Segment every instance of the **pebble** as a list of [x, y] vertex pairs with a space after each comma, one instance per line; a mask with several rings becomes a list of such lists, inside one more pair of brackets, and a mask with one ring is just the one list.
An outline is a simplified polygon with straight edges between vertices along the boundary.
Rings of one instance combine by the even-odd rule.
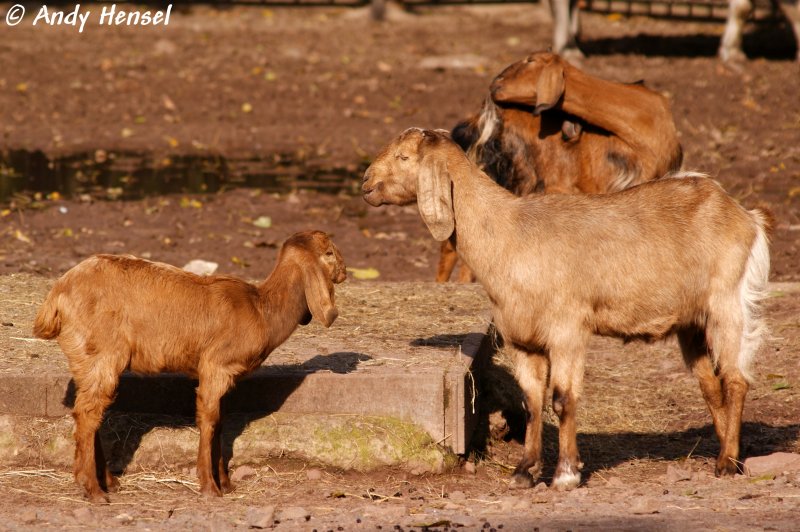
[[129, 514], [125, 513], [120, 513], [113, 518], [121, 524], [129, 524], [133, 522], [134, 518]]
[[275, 506], [263, 506], [265, 507], [251, 508], [246, 511], [246, 519], [248, 526], [255, 528], [268, 528], [274, 525]]
[[631, 503], [630, 509], [631, 513], [640, 515], [658, 513], [660, 506], [659, 502], [657, 500], [647, 497], [642, 496], [634, 499]]
[[305, 509], [301, 507], [288, 507], [279, 512], [277, 520], [281, 521], [298, 520], [310, 520], [311, 514]]
[[94, 516], [92, 511], [87, 507], [81, 507], [73, 510], [73, 515], [75, 519], [82, 523], [86, 523], [94, 520]]
[[744, 469], [747, 474], [751, 476], [761, 476], [767, 474], [779, 474], [783, 472], [793, 472], [800, 471], [800, 454], [795, 453], [777, 452], [769, 455], [753, 457], [747, 458], [744, 463]]
[[471, 474], [475, 474], [476, 472], [476, 465], [472, 462], [467, 461], [469, 462], [465, 462], [463, 466], [463, 470], [467, 473]]
[[19, 517], [22, 522], [26, 524], [32, 524], [38, 520], [38, 515], [35, 510], [31, 509], [25, 509], [20, 513]]
[[466, 499], [466, 496], [464, 492], [460, 491], [457, 490], [450, 493], [449, 496], [450, 500], [455, 502], [462, 501]]
[[692, 473], [690, 470], [676, 466], [672, 464], [667, 465], [666, 477], [666, 481], [670, 483], [674, 483], [682, 481], [689, 480], [692, 478]]
[[257, 471], [253, 468], [247, 465], [243, 465], [236, 468], [230, 478], [234, 482], [238, 482], [245, 479], [256, 475]]
[[322, 471], [314, 468], [315, 469], [311, 469], [307, 470], [306, 475], [309, 481], [310, 480], [318, 480], [322, 478]]

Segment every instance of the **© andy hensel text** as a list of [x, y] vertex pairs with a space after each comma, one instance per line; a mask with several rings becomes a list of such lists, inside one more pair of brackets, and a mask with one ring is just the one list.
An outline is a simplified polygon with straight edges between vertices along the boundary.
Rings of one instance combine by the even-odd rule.
[[[97, 22], [100, 26], [169, 26], [171, 12], [173, 5], [169, 4], [164, 10], [119, 9], [116, 4], [103, 5], [101, 9], [87, 10], [82, 10], [80, 4], [76, 4], [72, 10], [63, 10], [50, 8], [45, 4], [40, 7], [33, 18], [32, 25], [69, 26], [75, 27], [79, 33], [83, 33], [87, 22], [96, 18]], [[24, 14], [24, 8], [19, 6], [22, 10], [18, 16], [19, 22]]]

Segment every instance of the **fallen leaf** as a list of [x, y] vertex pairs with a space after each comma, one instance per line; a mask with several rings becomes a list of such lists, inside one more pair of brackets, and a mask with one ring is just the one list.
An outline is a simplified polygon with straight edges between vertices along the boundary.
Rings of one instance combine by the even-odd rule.
[[778, 382], [777, 382], [772, 385], [772, 389], [775, 391], [792, 388], [791, 387], [791, 385], [786, 381], [780, 381]]
[[347, 267], [346, 269], [351, 273], [355, 279], [364, 280], [369, 280], [378, 278], [380, 274], [378, 270], [372, 267], [363, 269], [361, 268]]
[[131, 137], [134, 133], [130, 128], [123, 128], [120, 133], [123, 138], [127, 138]]
[[162, 102], [166, 110], [173, 112], [176, 111], [176, 106], [169, 96], [165, 95], [162, 98]]
[[784, 375], [772, 373], [771, 373], [767, 375], [766, 378], [772, 380], [772, 379], [776, 379], [783, 378], [784, 376]]
[[21, 93], [23, 93], [27, 92], [28, 88], [28, 84], [24, 82], [21, 82], [16, 85], [16, 90]]
[[183, 208], [202, 208], [203, 204], [199, 200], [187, 198], [188, 197], [182, 197], [180, 201], [180, 206]]
[[253, 225], [260, 228], [271, 228], [272, 224], [271, 218], [267, 216], [261, 216], [251, 223]]
[[242, 104], [242, 112], [247, 113], [248, 113], [252, 112], [253, 108], [251, 104], [247, 102], [246, 102]]
[[29, 237], [26, 235], [21, 231], [17, 229], [14, 233], [14, 237], [19, 240], [26, 243], [32, 243]]
[[232, 256], [230, 261], [238, 266], [245, 268], [251, 266], [245, 260], [236, 256]]

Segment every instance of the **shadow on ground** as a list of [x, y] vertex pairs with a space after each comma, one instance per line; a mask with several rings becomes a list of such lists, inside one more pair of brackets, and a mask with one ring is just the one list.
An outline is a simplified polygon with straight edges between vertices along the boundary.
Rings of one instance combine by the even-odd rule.
[[[101, 440], [114, 442], [112, 449], [104, 449], [113, 473], [118, 474], [124, 471], [131, 462], [145, 435], [156, 428], [182, 428], [195, 426], [195, 404], [197, 380], [178, 374], [161, 374], [157, 376], [139, 376], [127, 373], [122, 375], [117, 396], [109, 411], [114, 412], [132, 412], [158, 415], [142, 417], [125, 416], [121, 418], [110, 419], [107, 413], [100, 430]], [[223, 447], [222, 451], [225, 463], [229, 462], [233, 454], [233, 444], [251, 422], [268, 416], [279, 409], [290, 395], [299, 387], [307, 375], [323, 370], [343, 374], [354, 371], [359, 363], [372, 359], [369, 355], [352, 352], [339, 352], [326, 355], [318, 355], [300, 364], [290, 364], [261, 367], [241, 380], [222, 400]], [[71, 379], [63, 401], [64, 406], [73, 408], [75, 400], [75, 384]], [[265, 381], [264, 376], [280, 374], [280, 379], [272, 378]], [[266, 381], [271, 385], [267, 391], [263, 386]]]
[[[664, 35], [639, 33], [631, 36], [581, 39], [580, 49], [588, 56], [601, 55], [643, 55], [649, 57], [715, 57], [720, 44], [720, 36], [704, 34]], [[743, 35], [743, 50], [748, 59], [763, 58], [774, 60], [791, 60], [796, 57], [798, 46], [791, 28], [785, 21], [777, 25], [761, 25]]]

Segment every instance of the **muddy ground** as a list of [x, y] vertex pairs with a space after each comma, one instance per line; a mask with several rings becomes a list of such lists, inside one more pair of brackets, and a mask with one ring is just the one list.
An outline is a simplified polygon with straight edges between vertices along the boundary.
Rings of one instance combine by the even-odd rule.
[[[180, 265], [197, 258], [218, 262], [220, 271], [258, 279], [270, 272], [279, 243], [297, 229], [318, 228], [332, 232], [349, 266], [386, 281], [433, 279], [438, 251], [412, 207], [371, 209], [353, 195], [365, 163], [386, 142], [407, 126], [446, 127], [477, 109], [493, 76], [508, 64], [549, 44], [551, 24], [540, 5], [428, 8], [397, 14], [384, 24], [370, 23], [364, 10], [234, 8], [221, 10], [198, 7], [175, 12], [169, 28], [56, 28], [0, 25], [0, 150], [40, 150], [47, 159], [78, 154], [97, 166], [119, 154], [142, 153], [151, 165], [168, 169], [178, 157], [260, 159], [297, 180], [315, 172], [345, 174], [339, 195], [300, 190], [228, 189], [211, 194], [180, 193], [122, 200], [137, 195], [126, 188], [137, 175], [108, 187], [84, 175], [85, 188], [66, 198], [51, 188], [19, 193], [0, 206], [0, 273], [25, 271], [54, 277], [93, 252], [131, 253]], [[506, 483], [507, 468], [519, 458], [519, 410], [513, 395], [488, 396], [493, 409], [506, 411], [510, 432], [495, 415], [495, 434], [476, 464], [442, 475], [416, 476], [404, 471], [343, 472], [285, 459], [266, 463], [221, 502], [197, 498], [193, 476], [178, 469], [129, 473], [109, 507], [86, 507], [65, 470], [0, 471], [1, 523], [8, 527], [77, 526], [244, 528], [269, 521], [267, 505], [275, 505], [283, 527], [325, 530], [422, 526], [519, 529], [650, 528], [793, 529], [800, 487], [797, 473], [752, 479], [717, 480], [710, 474], [717, 444], [695, 383], [682, 369], [674, 345], [622, 347], [601, 343], [588, 370], [580, 442], [588, 468], [585, 487], [563, 496], [546, 489], [510, 493]], [[796, 47], [784, 29], [755, 29], [745, 42], [749, 60], [740, 66], [721, 66], [714, 56], [722, 25], [592, 16], [584, 18], [585, 70], [620, 81], [645, 80], [650, 87], [670, 95], [685, 154], [684, 167], [711, 173], [746, 206], [768, 207], [777, 220], [772, 249], [773, 281], [800, 281], [800, 100], [797, 95], [800, 67], [790, 59]], [[796, 296], [771, 298], [768, 309], [774, 336], [763, 354], [745, 412], [744, 453], [754, 455], [798, 449], [798, 306]], [[555, 431], [548, 425], [548, 460], [553, 463]], [[280, 515], [299, 505], [311, 518]], [[19, 171], [4, 167], [0, 177]]]

